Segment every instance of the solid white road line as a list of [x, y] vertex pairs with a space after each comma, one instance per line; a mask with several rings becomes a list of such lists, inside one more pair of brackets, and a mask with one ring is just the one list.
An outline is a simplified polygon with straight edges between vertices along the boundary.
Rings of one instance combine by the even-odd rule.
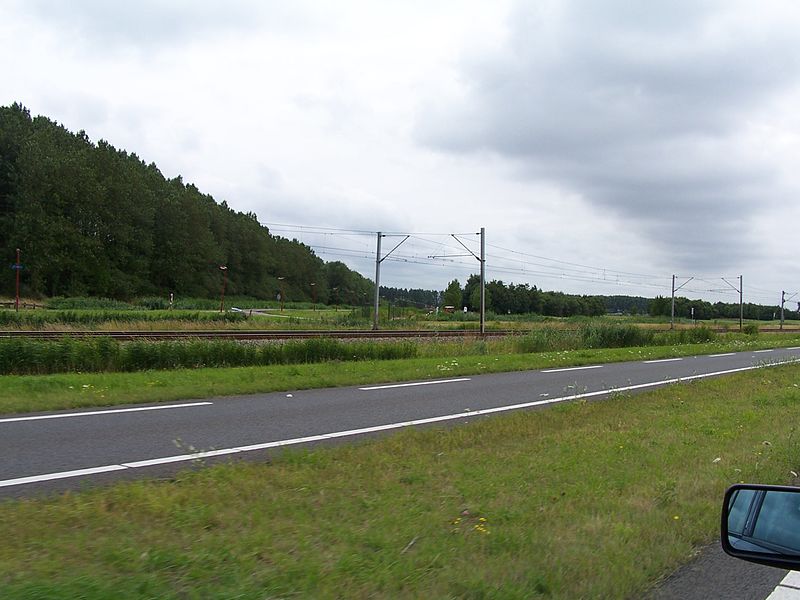
[[0, 423], [53, 419], [90, 416], [134, 412], [149, 411], [213, 405], [213, 402], [197, 402], [171, 405], [159, 405], [142, 407], [119, 409], [114, 409], [68, 413], [60, 413], [45, 415], [18, 417], [0, 419]]
[[46, 481], [60, 479], [69, 478], [114, 471], [123, 470], [127, 468], [118, 464], [98, 467], [90, 468], [32, 476], [0, 481], [0, 487], [4, 487], [16, 485], [21, 485]]
[[766, 600], [797, 600], [800, 596], [800, 574], [794, 571], [790, 571], [787, 575], [767, 598]]
[[540, 372], [544, 373], [557, 373], [561, 372], [581, 370], [602, 368], [605, 365], [594, 365], [590, 366], [585, 366], [564, 368], [544, 370]]
[[799, 358], [782, 362], [752, 366], [645, 383], [572, 395], [472, 411], [362, 428], [322, 434], [237, 447], [165, 457], [98, 467], [4, 480], [0, 480], [0, 487], [5, 487], [106, 472], [197, 460], [206, 458], [295, 445], [325, 440], [348, 437], [415, 426], [505, 412], [586, 398], [595, 397], [616, 393], [654, 387], [758, 369], [800, 362]]
[[459, 379], [436, 380], [419, 382], [396, 384], [392, 384], [368, 387], [362, 387], [358, 390], [366, 391], [396, 388], [410, 387], [419, 386], [441, 384], [470, 381], [470, 378], [457, 378]]
[[662, 363], [669, 362], [681, 361], [684, 359], [682, 358], [669, 358], [665, 359], [661, 359], [655, 360], [642, 361], [646, 364]]

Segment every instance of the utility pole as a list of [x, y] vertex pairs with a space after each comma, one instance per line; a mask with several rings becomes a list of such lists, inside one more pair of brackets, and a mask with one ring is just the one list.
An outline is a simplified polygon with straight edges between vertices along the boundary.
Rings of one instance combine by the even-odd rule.
[[481, 268], [480, 275], [480, 334], [483, 338], [485, 334], [485, 228], [481, 227], [480, 231], [481, 241], [481, 247], [480, 266]]
[[20, 292], [19, 294], [20, 284], [20, 272], [21, 268], [20, 259], [20, 250], [18, 247], [16, 250], [16, 263], [14, 266], [16, 273], [16, 284], [15, 307], [15, 311], [18, 312], [19, 308], [19, 300]]
[[744, 331], [743, 330], [743, 278], [741, 274], [739, 277], [739, 287], [740, 309], [740, 313], [739, 324], [740, 332]]
[[671, 312], [670, 329], [674, 329], [675, 303], [675, 292], [679, 290], [690, 282], [693, 278], [692, 276], [686, 281], [682, 284], [676, 288], [675, 284], [676, 280], [676, 275], [672, 274], [672, 283], [671, 306]]
[[788, 298], [785, 291], [781, 291], [781, 306], [780, 329], [783, 330], [784, 320], [784, 307], [785, 301], [790, 300], [796, 296], [799, 293], [797, 292], [792, 293]]
[[379, 298], [380, 276], [380, 264], [387, 258], [401, 245], [411, 236], [407, 235], [389, 252], [385, 256], [381, 257], [381, 238], [387, 236], [377, 231], [376, 269], [374, 299], [374, 311], [373, 330], [379, 330]]
[[[471, 250], [454, 234], [450, 234], [464, 249], [480, 263], [480, 332], [481, 336], [485, 335], [485, 229], [483, 226], [476, 235], [480, 235], [481, 239], [480, 246], [481, 244], [480, 255], [479, 257]], [[463, 256], [461, 255], [450, 255], [453, 256]]]
[[738, 289], [725, 278], [720, 278], [728, 285], [739, 293], [740, 306], [739, 325], [739, 329], [741, 333], [743, 330], [743, 279], [742, 275], [738, 276], [739, 284]]
[[376, 267], [374, 297], [374, 309], [373, 330], [378, 330], [379, 326], [379, 296], [380, 274], [380, 265], [382, 261], [381, 256], [381, 246], [382, 234], [379, 230], [377, 233]]

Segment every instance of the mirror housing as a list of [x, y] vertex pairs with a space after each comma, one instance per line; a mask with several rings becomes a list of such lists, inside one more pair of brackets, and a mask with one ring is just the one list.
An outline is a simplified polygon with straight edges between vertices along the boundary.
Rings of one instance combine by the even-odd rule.
[[752, 484], [735, 484], [725, 492], [721, 516], [721, 542], [723, 550], [729, 555], [755, 563], [793, 570], [800, 570], [800, 488], [795, 487]]

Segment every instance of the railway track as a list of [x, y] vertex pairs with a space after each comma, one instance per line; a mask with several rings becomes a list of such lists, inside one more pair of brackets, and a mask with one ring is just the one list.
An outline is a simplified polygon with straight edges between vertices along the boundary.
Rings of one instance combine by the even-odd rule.
[[[378, 339], [463, 338], [480, 337], [479, 331], [473, 330], [333, 330], [193, 330], [136, 331], [72, 331], [9, 330], [0, 332], [0, 338], [22, 338], [46, 340], [57, 340], [66, 337], [85, 339], [89, 338], [106, 337], [122, 341], [145, 340], [216, 339], [242, 341], [253, 340], [281, 340], [323, 338], [346, 339]], [[501, 337], [509, 335], [523, 335], [529, 331], [511, 330], [493, 330], [485, 332], [487, 337]], [[800, 333], [800, 328], [795, 327], [780, 329], [763, 329], [760, 333]], [[720, 328], [711, 328], [714, 332], [721, 333], [734, 330]], [[658, 329], [665, 332], [668, 328]]]
[[[34, 331], [10, 330], [0, 332], [0, 338], [24, 338], [46, 340], [57, 340], [65, 337], [78, 338], [89, 338], [106, 337], [123, 341], [142, 340], [209, 339], [220, 339], [241, 341], [254, 340], [280, 340], [322, 338], [350, 339], [403, 338], [451, 338], [478, 337], [480, 332], [472, 330], [445, 330], [435, 331], [413, 330], [288, 330], [281, 331], [269, 330], [182, 330], [160, 331]], [[510, 330], [486, 332], [487, 336], [505, 336], [515, 332]]]

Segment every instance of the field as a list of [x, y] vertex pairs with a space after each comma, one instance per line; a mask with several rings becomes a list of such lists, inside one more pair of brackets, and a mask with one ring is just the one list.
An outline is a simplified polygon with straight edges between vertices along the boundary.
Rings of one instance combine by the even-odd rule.
[[[279, 303], [241, 298], [226, 298], [224, 313], [219, 312], [219, 300], [187, 299], [177, 302], [171, 310], [161, 298], [142, 299], [133, 304], [109, 300], [85, 298], [48, 300], [47, 309], [13, 311], [0, 309], [0, 329], [38, 329], [62, 331], [89, 330], [103, 331], [134, 330], [277, 329], [319, 330], [342, 329], [371, 329], [373, 323], [371, 306], [328, 306], [305, 303], [286, 303], [282, 311]], [[643, 328], [661, 330], [669, 328], [669, 320], [662, 317], [637, 316], [571, 317], [564, 318], [535, 315], [499, 315], [488, 312], [486, 324], [487, 330], [519, 331], [523, 332], [540, 329], [574, 329], [590, 323], [617, 324], [634, 324]], [[476, 313], [433, 314], [429, 311], [411, 307], [381, 305], [379, 322], [382, 329], [477, 330], [480, 320]], [[730, 331], [738, 331], [738, 320], [718, 319], [694, 323], [687, 319], [676, 318], [676, 328], [687, 329], [701, 326]], [[779, 321], [751, 322], [763, 330], [779, 329]], [[786, 328], [800, 328], [800, 321], [785, 321]]]

